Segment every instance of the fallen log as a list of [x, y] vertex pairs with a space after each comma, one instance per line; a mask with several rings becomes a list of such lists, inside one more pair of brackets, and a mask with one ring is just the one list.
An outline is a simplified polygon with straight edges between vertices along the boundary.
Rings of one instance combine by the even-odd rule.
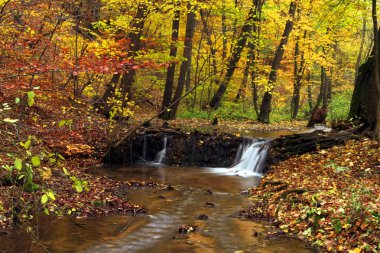
[[356, 135], [354, 131], [350, 131], [332, 132], [328, 133], [321, 131], [313, 131], [315, 132], [309, 133], [288, 135], [280, 137], [271, 141], [271, 147], [269, 152], [268, 163], [273, 164], [285, 160], [291, 156], [297, 155], [301, 155], [307, 153], [329, 148], [339, 145], [344, 145], [348, 140], [353, 139], [360, 140], [360, 136]]

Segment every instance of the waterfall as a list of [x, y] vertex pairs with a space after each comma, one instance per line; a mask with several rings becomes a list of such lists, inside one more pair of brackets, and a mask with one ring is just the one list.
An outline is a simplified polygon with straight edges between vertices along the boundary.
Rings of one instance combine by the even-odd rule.
[[167, 146], [167, 138], [165, 135], [164, 139], [164, 143], [163, 148], [160, 152], [157, 153], [156, 157], [155, 162], [161, 164], [164, 158], [165, 158]]
[[267, 156], [268, 152], [268, 141], [261, 139], [256, 140], [251, 140], [248, 142], [240, 145], [239, 150], [235, 159], [235, 165], [229, 168], [236, 171], [245, 171], [249, 173], [257, 174], [261, 174], [266, 161]]
[[235, 161], [233, 166], [229, 168], [212, 168], [211, 170], [214, 172], [227, 175], [238, 175], [243, 177], [256, 176], [261, 176], [264, 168], [268, 153], [269, 147], [269, 141], [264, 139], [250, 139], [244, 141], [239, 147], [238, 151], [236, 155]]

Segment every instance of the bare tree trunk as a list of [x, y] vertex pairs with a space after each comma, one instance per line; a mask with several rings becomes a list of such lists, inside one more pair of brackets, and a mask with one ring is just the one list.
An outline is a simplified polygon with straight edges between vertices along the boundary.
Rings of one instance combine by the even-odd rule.
[[[164, 109], [167, 109], [171, 103], [174, 84], [174, 81], [176, 62], [171, 62], [167, 70], [167, 73], [163, 98], [161, 111], [166, 111], [159, 117], [167, 121], [170, 117], [170, 113]], [[174, 0], [174, 16], [172, 24], [172, 33], [171, 42], [170, 57], [177, 57], [177, 44], [179, 36], [180, 20], [180, 7], [181, 3], [180, 0]]]
[[[196, 25], [196, 12], [197, 6], [192, 6], [189, 2], [188, 7], [188, 11], [186, 24], [185, 41], [183, 56], [186, 60], [181, 63], [177, 86], [173, 101], [177, 101], [182, 95], [185, 84], [186, 78], [188, 72], [188, 68], [190, 64], [192, 52], [192, 45], [195, 27]], [[174, 119], [176, 116], [180, 101], [179, 101], [172, 104], [170, 114], [170, 119]]]
[[289, 12], [289, 18], [286, 24], [279, 46], [276, 51], [274, 59], [272, 65], [268, 83], [269, 89], [265, 92], [260, 109], [259, 121], [265, 123], [269, 123], [269, 117], [271, 110], [272, 90], [274, 89], [271, 86], [275, 84], [277, 80], [277, 72], [279, 68], [285, 51], [285, 47], [288, 41], [291, 32], [293, 28], [294, 21], [293, 21], [295, 14], [297, 6], [295, 1], [292, 1], [290, 5]]

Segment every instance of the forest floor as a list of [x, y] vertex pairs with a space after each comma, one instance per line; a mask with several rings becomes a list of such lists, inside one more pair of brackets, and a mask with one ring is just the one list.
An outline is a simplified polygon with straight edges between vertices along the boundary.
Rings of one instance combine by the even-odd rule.
[[252, 218], [265, 218], [271, 221], [282, 230], [281, 234], [285, 234], [302, 239], [319, 248], [323, 251], [342, 252], [380, 252], [380, 149], [375, 141], [365, 139], [361, 141], [350, 141], [344, 146], [336, 146], [326, 150], [291, 158], [271, 167], [270, 171], [263, 177], [260, 185], [248, 190], [255, 204], [249, 209], [243, 212], [244, 216]]
[[[88, 169], [98, 166], [110, 140], [113, 135], [111, 129], [116, 130], [117, 126], [111, 125], [109, 121], [80, 103], [72, 106], [74, 102], [59, 94], [45, 92], [37, 97], [35, 105], [26, 109], [14, 103], [14, 98], [7, 100], [0, 97], [1, 106], [0, 115], [0, 138], [2, 142], [0, 149], [0, 214], [0, 232], [8, 230], [16, 220], [27, 218], [28, 208], [37, 202], [42, 210], [52, 213], [82, 216], [104, 215], [127, 212], [146, 211], [143, 207], [129, 203], [125, 196], [125, 192], [130, 187], [165, 187], [154, 182], [116, 181], [103, 177], [88, 174]], [[249, 190], [257, 204], [246, 212], [247, 216], [252, 218], [265, 217], [277, 220], [282, 232], [302, 238], [325, 249], [343, 251], [356, 248], [366, 250], [379, 249], [379, 221], [380, 217], [379, 188], [380, 177], [379, 170], [379, 150], [376, 143], [369, 140], [363, 141], [350, 141], [347, 145], [292, 158], [272, 167], [259, 187]], [[227, 132], [239, 135], [249, 135], [252, 131], [265, 132], [269, 131], [286, 132], [299, 131], [304, 129], [305, 122], [284, 122], [271, 125], [258, 124], [250, 121], [226, 121], [219, 119], [218, 125], [211, 125], [210, 120], [194, 119], [180, 119], [170, 122], [170, 127], [191, 131], [195, 129]], [[35, 192], [24, 191], [21, 183], [27, 175], [27, 168], [31, 168], [35, 171], [33, 181], [41, 188]], [[153, 115], [144, 113], [147, 109], [139, 109], [130, 121], [133, 126]], [[53, 199], [48, 197], [46, 203], [42, 203], [43, 196], [50, 190], [55, 194]], [[17, 172], [15, 161], [19, 159], [24, 167]], [[42, 162], [34, 167], [32, 160], [37, 155]], [[157, 119], [152, 121], [153, 126], [162, 126], [163, 121]], [[11, 174], [5, 169], [14, 166]], [[20, 119], [16, 123], [5, 119]], [[30, 147], [24, 147], [30, 137]]]

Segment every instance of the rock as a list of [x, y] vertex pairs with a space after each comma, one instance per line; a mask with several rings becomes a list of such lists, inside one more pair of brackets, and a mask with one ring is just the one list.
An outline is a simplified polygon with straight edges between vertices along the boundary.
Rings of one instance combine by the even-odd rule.
[[196, 231], [198, 228], [198, 226], [194, 225], [181, 225], [178, 230], [179, 233], [182, 234], [186, 234]]
[[213, 193], [211, 189], [207, 189], [209, 190], [206, 190], [206, 194], [210, 195], [214, 194]]
[[175, 190], [175, 188], [173, 186], [169, 185], [166, 187], [166, 190], [171, 191]]
[[200, 220], [208, 220], [209, 217], [207, 215], [203, 214], [200, 214], [196, 217]]
[[206, 202], [205, 206], [211, 208], [215, 208], [215, 204], [208, 202]]

